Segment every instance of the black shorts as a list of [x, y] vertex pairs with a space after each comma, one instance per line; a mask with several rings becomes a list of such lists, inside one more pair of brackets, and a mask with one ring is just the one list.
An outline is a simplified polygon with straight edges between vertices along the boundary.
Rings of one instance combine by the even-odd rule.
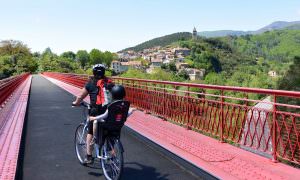
[[[99, 105], [95, 105], [97, 106], [91, 107], [90, 114], [90, 116], [97, 116], [105, 113], [105, 112], [107, 108], [106, 104], [105, 106]], [[88, 125], [88, 134], [93, 134], [93, 122], [90, 122]]]

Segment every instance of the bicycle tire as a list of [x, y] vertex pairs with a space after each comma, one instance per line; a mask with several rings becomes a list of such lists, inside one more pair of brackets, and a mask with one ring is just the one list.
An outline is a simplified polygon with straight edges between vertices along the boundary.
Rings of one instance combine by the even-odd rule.
[[[84, 129], [84, 124], [82, 123], [78, 125], [75, 132], [74, 144], [75, 148], [75, 152], [76, 156], [80, 163], [80, 164], [85, 165], [83, 162], [86, 155], [86, 141], [87, 131], [88, 130]], [[80, 137], [81, 136], [83, 137]]]
[[[102, 169], [104, 175], [107, 180], [118, 180], [120, 179], [123, 172], [124, 161], [123, 156], [123, 150], [121, 142], [118, 138], [112, 137], [107, 137], [105, 140], [104, 144], [101, 149], [101, 156], [104, 157], [106, 156], [105, 151], [109, 151], [110, 150], [109, 145], [110, 142], [113, 142], [113, 146], [115, 154], [117, 158], [113, 159], [114, 157], [109, 158], [109, 160], [101, 159], [101, 163]], [[116, 167], [117, 165], [119, 169], [118, 172], [116, 176], [112, 175], [112, 165], [109, 165], [109, 163], [113, 164], [112, 161], [114, 161]], [[116, 161], [119, 161], [118, 164], [116, 164]], [[109, 166], [110, 170], [106, 168], [108, 168]]]

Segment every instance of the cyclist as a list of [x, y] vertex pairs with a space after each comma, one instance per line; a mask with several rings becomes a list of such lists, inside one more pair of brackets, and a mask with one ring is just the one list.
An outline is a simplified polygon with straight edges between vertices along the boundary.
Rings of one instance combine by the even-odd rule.
[[[91, 105], [90, 116], [96, 116], [102, 114], [106, 111], [107, 107], [107, 104], [109, 104], [111, 100], [111, 98], [108, 92], [114, 85], [110, 79], [105, 76], [105, 66], [102, 64], [97, 64], [92, 67], [93, 73], [93, 75], [86, 84], [81, 93], [72, 104], [75, 106], [79, 106], [82, 100], [88, 95], [90, 95], [90, 103]], [[87, 147], [87, 154], [85, 159], [84, 160], [84, 164], [90, 164], [93, 162], [92, 155], [92, 146], [91, 142], [93, 137], [93, 123], [89, 123], [88, 128], [88, 132], [86, 141]]]

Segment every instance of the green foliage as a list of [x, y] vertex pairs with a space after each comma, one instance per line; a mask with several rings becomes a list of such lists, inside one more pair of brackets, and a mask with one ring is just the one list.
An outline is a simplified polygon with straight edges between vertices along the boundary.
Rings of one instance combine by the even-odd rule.
[[136, 51], [141, 51], [144, 49], [153, 48], [151, 47], [160, 46], [166, 46], [178, 41], [188, 40], [192, 38], [192, 34], [188, 32], [178, 32], [180, 33], [176, 33], [160, 37], [150, 40], [133, 47], [127, 48], [121, 51], [123, 51], [123, 52], [131, 50], [138, 52]]
[[114, 58], [114, 54], [110, 52], [107, 51], [103, 52], [99, 51], [101, 50], [96, 49], [92, 49], [90, 53], [90, 65], [98, 64], [102, 63], [106, 65], [108, 67], [109, 67], [111, 63]]
[[14, 69], [12, 61], [11, 56], [7, 55], [3, 56], [0, 56], [0, 79], [1, 79], [11, 76], [15, 71], [15, 69]]
[[136, 69], [130, 69], [119, 76], [129, 78], [147, 79], [157, 80], [166, 81], [175, 81], [180, 82], [186, 80], [179, 74], [175, 74], [171, 72], [163, 70], [164, 69], [159, 68], [155, 68], [151, 74], [148, 74], [140, 70]]
[[148, 74], [145, 73], [140, 70], [136, 69], [131, 69], [130, 67], [130, 69], [121, 75], [121, 77], [130, 78], [146, 79], [148, 79]]
[[34, 72], [37, 70], [38, 66], [36, 58], [34, 58], [30, 51], [30, 49], [24, 44], [20, 41], [9, 40], [5, 41], [1, 41], [0, 52], [0, 79], [24, 72]]
[[[285, 75], [280, 79], [278, 85], [278, 89], [288, 90], [293, 91], [300, 91], [300, 58], [299, 56], [295, 56], [293, 61]], [[287, 104], [291, 104], [300, 106], [300, 98], [287, 98], [279, 97], [278, 100], [278, 102]], [[279, 107], [281, 109], [288, 110], [292, 112], [295, 112], [300, 113], [300, 109], [293, 108], [287, 109], [289, 108]]]
[[101, 51], [97, 49], [92, 49], [90, 53], [90, 63], [91, 65], [103, 63], [104, 59], [103, 61], [103, 56]]
[[161, 69], [163, 69], [170, 72], [176, 73], [177, 71], [176, 66], [174, 62], [172, 62], [168, 64], [163, 64], [161, 67]]
[[293, 61], [285, 75], [279, 80], [278, 87], [280, 89], [290, 90], [295, 91], [300, 91], [300, 56], [296, 56]]
[[108, 51], [105, 51], [103, 54], [103, 60], [104, 64], [108, 67], [110, 67], [111, 63], [112, 62], [114, 58], [114, 54]]
[[66, 51], [68, 52], [63, 52], [61, 55], [62, 58], [66, 58], [71, 60], [75, 60], [76, 56], [76, 54], [75, 53], [71, 51]]
[[78, 52], [77, 50], [76, 59], [78, 62], [79, 62], [82, 69], [86, 69], [85, 68], [89, 62], [90, 61], [90, 57], [87, 51], [85, 50], [79, 50]]

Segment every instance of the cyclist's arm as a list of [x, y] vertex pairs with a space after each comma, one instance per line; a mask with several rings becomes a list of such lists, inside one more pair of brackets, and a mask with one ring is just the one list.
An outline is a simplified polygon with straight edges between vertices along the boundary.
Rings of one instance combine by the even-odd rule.
[[88, 95], [88, 92], [86, 88], [83, 88], [81, 94], [80, 95], [76, 97], [76, 100], [71, 104], [77, 105], [75, 106], [79, 106], [81, 101]]

